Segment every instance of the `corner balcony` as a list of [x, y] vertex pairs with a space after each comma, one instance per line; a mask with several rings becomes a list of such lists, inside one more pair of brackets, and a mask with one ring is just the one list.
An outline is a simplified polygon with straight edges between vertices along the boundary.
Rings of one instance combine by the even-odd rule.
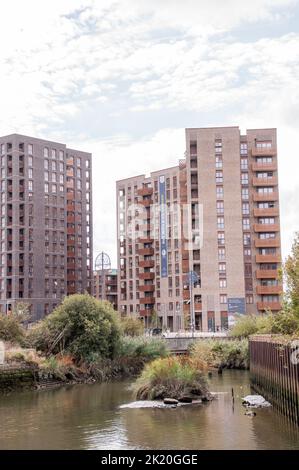
[[269, 186], [277, 186], [278, 182], [278, 181], [277, 177], [271, 177], [265, 178], [253, 177], [252, 182], [253, 186], [262, 186], [260, 187]]
[[255, 217], [268, 217], [266, 216], [272, 217], [279, 216], [279, 209], [278, 207], [275, 207], [271, 208], [263, 208], [265, 209], [258, 208], [254, 208], [254, 210], [253, 212]]
[[271, 239], [255, 239], [254, 242], [256, 248], [269, 247], [280, 247], [280, 239], [278, 236], [277, 238]]
[[271, 193], [262, 193], [254, 192], [253, 195], [253, 201], [256, 202], [261, 202], [276, 201], [280, 198], [279, 197], [278, 191], [274, 191]]
[[260, 295], [265, 295], [269, 294], [278, 295], [282, 294], [282, 290], [283, 291], [282, 285], [278, 285], [268, 286], [258, 285], [256, 288], [256, 293]]
[[281, 308], [281, 303], [279, 302], [257, 302], [257, 309], [260, 311], [264, 311], [269, 309], [272, 311], [279, 311]]
[[277, 171], [277, 164], [276, 162], [268, 163], [263, 163], [253, 162], [251, 168], [252, 166], [252, 171]]
[[257, 270], [256, 271], [256, 278], [259, 279], [278, 279], [279, 275], [278, 276], [278, 271], [277, 269], [273, 270], [267, 270], [259, 269]]
[[145, 317], [151, 316], [153, 312], [153, 309], [142, 309], [139, 311], [139, 315]]
[[277, 151], [277, 149], [276, 147], [264, 148], [260, 148], [254, 147], [251, 149], [251, 153], [253, 157], [260, 156], [272, 156], [276, 155]]
[[266, 255], [265, 255], [260, 254], [256, 255], [256, 263], [279, 263], [281, 262], [281, 258], [280, 255], [276, 254], [272, 254]]
[[279, 232], [280, 230], [279, 224], [254, 224], [254, 226], [253, 227], [255, 232]]
[[138, 201], [138, 204], [140, 204], [144, 206], [144, 207], [148, 207], [152, 205], [153, 205], [153, 199], [149, 198], [145, 198], [147, 199], [142, 199]]

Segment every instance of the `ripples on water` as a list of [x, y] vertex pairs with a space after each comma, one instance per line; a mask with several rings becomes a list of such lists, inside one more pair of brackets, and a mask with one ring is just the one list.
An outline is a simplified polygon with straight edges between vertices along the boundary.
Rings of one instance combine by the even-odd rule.
[[[241, 404], [241, 397], [250, 393], [248, 372], [238, 371], [225, 371], [222, 376], [215, 376], [211, 382], [211, 390], [217, 393], [217, 398], [210, 403], [194, 406], [183, 406], [175, 409], [145, 408], [124, 408], [120, 406], [133, 401], [132, 393], [127, 383], [117, 383], [71, 386], [48, 391], [15, 393], [0, 398], [0, 449], [7, 449], [233, 449], [299, 449], [299, 430], [272, 409], [256, 410], [257, 417], [244, 416], [245, 410]], [[232, 407], [231, 392], [234, 387], [235, 403]]]

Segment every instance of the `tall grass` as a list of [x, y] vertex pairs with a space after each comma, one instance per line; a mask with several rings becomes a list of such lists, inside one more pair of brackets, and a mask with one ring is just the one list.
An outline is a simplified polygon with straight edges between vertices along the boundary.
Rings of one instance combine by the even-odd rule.
[[194, 395], [202, 397], [208, 395], [208, 389], [205, 375], [206, 369], [205, 363], [194, 358], [186, 357], [169, 357], [157, 359], [146, 365], [141, 375], [137, 380], [134, 387], [137, 399], [162, 399], [166, 397], [174, 398], [178, 398], [185, 395]]

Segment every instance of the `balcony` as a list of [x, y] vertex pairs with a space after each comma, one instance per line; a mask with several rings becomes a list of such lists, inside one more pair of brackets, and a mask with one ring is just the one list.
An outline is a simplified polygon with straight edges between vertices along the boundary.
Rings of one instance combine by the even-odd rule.
[[281, 309], [281, 305], [280, 302], [257, 302], [257, 309], [261, 311], [265, 311], [265, 310], [269, 309], [272, 311], [278, 311]]
[[278, 184], [278, 180], [277, 177], [271, 177], [265, 178], [253, 177], [252, 182], [253, 186], [262, 186], [260, 187], [267, 186], [275, 186]]
[[146, 272], [142, 273], [139, 273], [139, 279], [146, 280], [153, 280], [155, 277], [155, 273], [151, 272]]
[[258, 285], [256, 288], [256, 293], [260, 295], [265, 295], [270, 294], [279, 295], [281, 294], [283, 290], [282, 285], [278, 285], [268, 286]]
[[146, 260], [142, 261], [139, 261], [139, 267], [144, 268], [153, 268], [155, 263], [154, 262], [153, 260]]
[[139, 201], [138, 202], [138, 203], [146, 207], [148, 207], [152, 205], [153, 204], [153, 200], [151, 199], [143, 199]]
[[278, 279], [278, 270], [265, 270], [259, 269], [257, 270], [256, 271], [256, 278], [259, 279]]
[[153, 309], [143, 309], [139, 311], [139, 315], [144, 317], [147, 316], [151, 316], [153, 312]]
[[70, 235], [75, 235], [76, 231], [75, 232], [75, 228], [71, 227], [68, 227], [67, 230], [67, 234]]
[[259, 148], [253, 147], [251, 151], [253, 157], [260, 156], [271, 156], [276, 155], [277, 151], [277, 149], [276, 147], [266, 148]]
[[155, 288], [155, 285], [151, 284], [146, 284], [148, 285], [140, 285], [139, 287], [139, 291], [142, 292], [154, 292]]
[[252, 171], [277, 171], [277, 166], [276, 162], [268, 163], [260, 163], [254, 162], [256, 163], [252, 163]]
[[67, 222], [70, 223], [75, 223], [75, 216], [68, 215], [67, 218]]
[[256, 254], [256, 263], [279, 263], [281, 262], [281, 258], [280, 255], [271, 254], [267, 255], [258, 254], [257, 256]]
[[275, 191], [271, 193], [260, 193], [254, 192], [253, 195], [253, 201], [256, 202], [262, 202], [273, 201], [277, 201], [279, 198], [278, 191]]
[[137, 250], [137, 253], [142, 256], [153, 255], [154, 253], [154, 248], [141, 248]]
[[254, 224], [254, 231], [257, 232], [279, 232], [280, 230], [279, 224]]
[[260, 247], [280, 247], [280, 239], [278, 236], [277, 238], [271, 239], [255, 239], [254, 241], [255, 247], [259, 248]]
[[151, 187], [144, 187], [142, 188], [137, 190], [137, 194], [140, 196], [149, 196], [153, 194], [153, 188]]
[[201, 301], [199, 304], [199, 302], [195, 302], [194, 305], [195, 312], [196, 311], [202, 311], [202, 305]]
[[149, 243], [153, 243], [154, 239], [150, 236], [146, 238], [144, 238], [138, 237], [137, 240], [138, 243], [143, 244]]
[[67, 277], [67, 281], [76, 281], [77, 277], [76, 278], [76, 274], [68, 274]]
[[142, 297], [144, 298], [140, 298], [139, 301], [140, 304], [154, 304], [155, 302], [155, 298], [153, 297]]
[[269, 216], [270, 217], [279, 216], [279, 209], [278, 207], [274, 207], [272, 208], [266, 208], [262, 209], [258, 208], [254, 208], [254, 216], [257, 217], [265, 217]]

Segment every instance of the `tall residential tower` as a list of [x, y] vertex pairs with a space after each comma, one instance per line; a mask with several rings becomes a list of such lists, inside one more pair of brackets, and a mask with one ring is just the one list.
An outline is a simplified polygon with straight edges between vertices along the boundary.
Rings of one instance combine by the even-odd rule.
[[[280, 310], [280, 296], [282, 289], [277, 271], [281, 263], [276, 129], [249, 130], [242, 136], [238, 127], [186, 129], [186, 159], [176, 167], [152, 173], [148, 178], [143, 175], [117, 182], [118, 220], [118, 244], [119, 276], [118, 284], [119, 308], [122, 313], [136, 313], [146, 319], [156, 310], [164, 325], [174, 330], [182, 328], [190, 311], [190, 306], [194, 304], [196, 329], [207, 331], [216, 331], [227, 328], [230, 313], [261, 313], [270, 307], [274, 312]], [[187, 284], [189, 271], [196, 272], [191, 300]]]
[[30, 307], [33, 319], [38, 319], [51, 311], [66, 295], [92, 290], [92, 217], [91, 154], [68, 148], [63, 144], [16, 134], [0, 137], [1, 180], [1, 213], [0, 282], [0, 306], [2, 313], [9, 313], [17, 302], [26, 302]]

